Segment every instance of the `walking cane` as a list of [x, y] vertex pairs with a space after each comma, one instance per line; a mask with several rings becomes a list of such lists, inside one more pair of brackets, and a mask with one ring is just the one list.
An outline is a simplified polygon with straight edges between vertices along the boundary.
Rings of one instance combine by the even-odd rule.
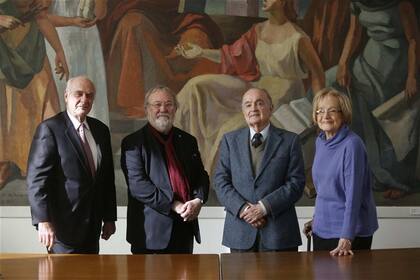
[[307, 252], [310, 252], [311, 251], [311, 247], [312, 235], [309, 235], [308, 233], [307, 238]]

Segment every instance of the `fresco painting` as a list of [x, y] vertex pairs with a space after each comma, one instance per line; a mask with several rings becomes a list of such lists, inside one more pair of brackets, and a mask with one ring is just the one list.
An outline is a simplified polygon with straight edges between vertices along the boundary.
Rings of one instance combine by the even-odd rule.
[[[350, 96], [354, 107], [352, 128], [364, 139], [375, 179], [374, 191], [377, 205], [388, 206], [420, 205], [420, 101], [417, 81], [420, 63], [420, 6], [418, 1], [282, 0], [289, 8], [289, 23], [265, 36], [264, 23], [266, 16], [262, 11], [264, 0], [79, 0], [0, 0], [0, 206], [16, 206], [27, 205], [25, 178], [28, 150], [36, 125], [64, 108], [63, 97], [66, 77], [85, 74], [94, 81], [97, 91], [94, 108], [90, 114], [110, 126], [115, 161], [118, 205], [126, 205], [126, 186], [119, 166], [120, 142], [123, 137], [145, 124], [144, 92], [155, 84], [166, 84], [178, 93], [180, 105], [176, 118], [176, 125], [197, 137], [206, 169], [210, 174], [217, 159], [218, 143], [223, 133], [245, 125], [240, 112], [241, 94], [251, 86], [266, 88], [274, 98], [275, 112], [272, 119], [273, 124], [293, 131], [301, 135], [307, 174], [305, 193], [298, 205], [313, 205], [314, 201], [310, 175], [316, 132], [311, 120], [311, 99], [314, 92], [325, 86], [333, 86]], [[195, 57], [194, 52], [213, 50], [232, 61], [239, 53], [244, 53], [237, 72], [222, 60]], [[209, 206], [219, 205], [213, 193]]]

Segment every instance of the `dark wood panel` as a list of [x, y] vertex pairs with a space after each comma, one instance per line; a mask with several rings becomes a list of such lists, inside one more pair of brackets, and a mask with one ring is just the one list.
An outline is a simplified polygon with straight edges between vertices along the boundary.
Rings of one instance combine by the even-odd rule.
[[222, 279], [233, 279], [382, 279], [419, 279], [420, 271], [420, 249], [399, 249], [397, 250], [384, 250], [360, 251], [356, 252], [354, 256], [338, 257], [332, 257], [326, 252], [308, 252], [256, 253], [234, 254], [221, 254]]

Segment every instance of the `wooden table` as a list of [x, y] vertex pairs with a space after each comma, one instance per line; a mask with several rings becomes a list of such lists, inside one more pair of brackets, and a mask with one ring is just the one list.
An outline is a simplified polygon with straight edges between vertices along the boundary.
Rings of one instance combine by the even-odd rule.
[[0, 279], [90, 279], [192, 279], [219, 279], [220, 272], [219, 267], [219, 255], [44, 255], [22, 254], [0, 254]]
[[222, 254], [220, 264], [218, 255], [46, 255], [24, 254], [0, 254], [0, 280], [7, 279], [138, 279], [212, 279], [219, 279], [220, 269], [223, 279], [234, 280], [250, 279], [254, 280], [265, 279], [372, 279], [391, 279], [402, 280], [420, 279], [420, 249], [400, 249], [396, 250], [378, 250], [358, 252], [352, 257], [332, 257], [326, 252], [300, 252], [226, 254]]
[[222, 279], [226, 280], [235, 279], [327, 279], [389, 279], [404, 280], [420, 279], [420, 248], [415, 249], [407, 249], [360, 251], [356, 252], [354, 256], [338, 257], [332, 257], [326, 252], [309, 252], [255, 253], [233, 254], [221, 254]]

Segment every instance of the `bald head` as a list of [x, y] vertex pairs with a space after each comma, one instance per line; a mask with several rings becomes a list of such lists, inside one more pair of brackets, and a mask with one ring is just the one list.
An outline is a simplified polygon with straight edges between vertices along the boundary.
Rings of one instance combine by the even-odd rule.
[[95, 86], [91, 80], [86, 76], [78, 76], [71, 78], [67, 81], [66, 86], [65, 92], [72, 90], [72, 88], [80, 86], [78, 85], [80, 84], [84, 84], [89, 87], [94, 90], [93, 91], [95, 94]]
[[90, 79], [85, 76], [78, 76], [68, 80], [64, 95], [66, 106], [67, 111], [73, 116], [81, 122], [83, 122], [90, 111], [92, 107], [95, 94], [95, 87], [93, 83]]
[[244, 117], [248, 125], [253, 128], [257, 132], [262, 131], [269, 123], [270, 118], [272, 114], [273, 106], [271, 97], [266, 90], [257, 88], [252, 88], [245, 92], [242, 98], [242, 109]]

